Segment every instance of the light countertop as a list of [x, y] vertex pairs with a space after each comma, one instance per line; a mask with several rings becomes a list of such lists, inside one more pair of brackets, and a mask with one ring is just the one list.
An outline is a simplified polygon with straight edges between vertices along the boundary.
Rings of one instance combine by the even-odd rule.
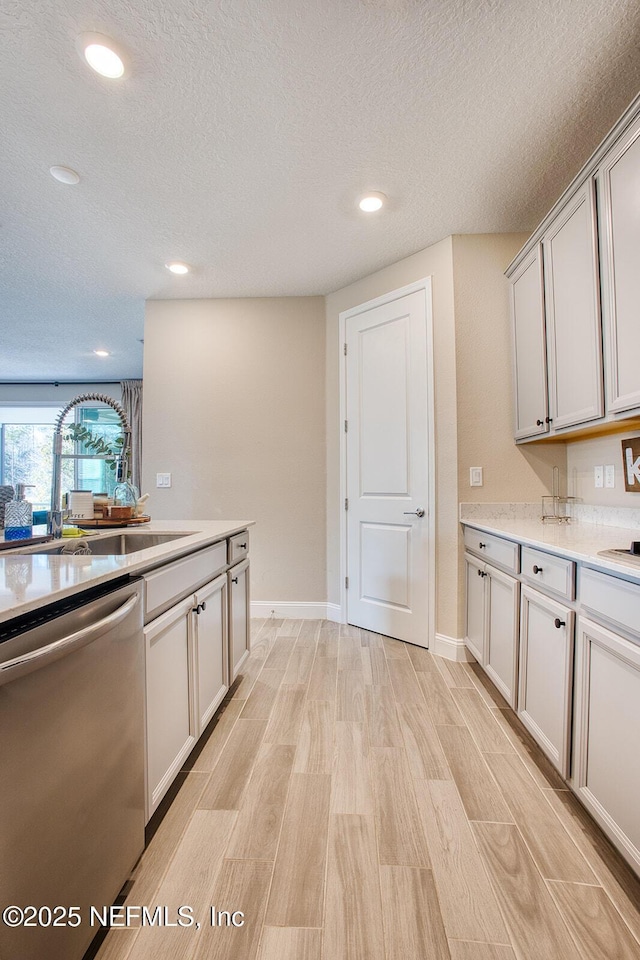
[[[227, 538], [252, 526], [254, 520], [152, 521], [139, 527], [109, 528], [87, 532], [87, 540], [123, 533], [186, 533], [187, 535], [170, 542], [121, 556], [37, 554], [26, 552], [0, 554], [0, 623], [122, 576], [137, 575], [156, 566], [178, 558], [208, 545]], [[35, 527], [34, 535], [45, 531]], [[75, 542], [64, 537], [63, 543]]]
[[640, 532], [632, 529], [582, 521], [573, 521], [569, 523], [544, 523], [538, 519], [521, 519], [495, 518], [489, 519], [475, 517], [461, 520], [462, 524], [533, 547], [566, 557], [590, 566], [640, 583], [640, 565], [633, 565], [608, 559], [598, 555], [601, 550], [616, 548], [629, 548], [632, 540], [640, 539]]

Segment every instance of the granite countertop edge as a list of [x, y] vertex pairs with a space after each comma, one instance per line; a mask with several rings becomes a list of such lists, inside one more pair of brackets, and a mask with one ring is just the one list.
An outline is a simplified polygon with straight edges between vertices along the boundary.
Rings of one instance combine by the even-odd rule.
[[574, 521], [567, 523], [544, 523], [539, 519], [503, 519], [475, 517], [460, 519], [461, 525], [470, 527], [566, 558], [599, 570], [640, 584], [640, 567], [599, 556], [599, 551], [614, 548], [628, 548], [632, 540], [640, 538], [640, 533], [626, 527], [618, 527], [605, 524]]
[[154, 568], [176, 560], [243, 531], [256, 524], [254, 520], [207, 520], [171, 521], [153, 520], [146, 524], [129, 528], [107, 528], [103, 530], [87, 532], [87, 540], [122, 533], [181, 533], [187, 535], [170, 542], [124, 555], [68, 555], [22, 552], [7, 552], [0, 555], [0, 623], [4, 622], [113, 580], [129, 576], [138, 576]]

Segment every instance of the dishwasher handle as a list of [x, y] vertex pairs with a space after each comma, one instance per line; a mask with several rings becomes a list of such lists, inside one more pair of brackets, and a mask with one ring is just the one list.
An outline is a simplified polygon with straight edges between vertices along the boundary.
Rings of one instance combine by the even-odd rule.
[[0, 664], [0, 686], [38, 670], [51, 663], [91, 643], [106, 631], [121, 623], [135, 608], [139, 601], [139, 595], [136, 593], [117, 609], [102, 619], [45, 646]]

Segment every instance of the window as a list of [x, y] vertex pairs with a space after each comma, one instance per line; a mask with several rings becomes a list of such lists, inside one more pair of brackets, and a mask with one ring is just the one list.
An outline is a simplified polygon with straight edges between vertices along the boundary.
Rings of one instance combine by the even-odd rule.
[[[33, 484], [34, 488], [27, 491], [27, 498], [33, 503], [34, 509], [49, 509], [51, 495], [52, 451], [54, 426], [61, 409], [60, 405], [31, 407], [17, 406], [0, 407], [0, 485]], [[104, 460], [62, 460], [62, 490], [81, 489], [112, 494], [116, 481], [115, 470]], [[75, 422], [90, 430], [93, 435], [111, 443], [121, 434], [119, 418], [115, 411], [109, 407], [80, 406], [74, 409]], [[63, 441], [63, 453], [86, 453], [84, 445]], [[65, 423], [73, 422], [71, 413]]]

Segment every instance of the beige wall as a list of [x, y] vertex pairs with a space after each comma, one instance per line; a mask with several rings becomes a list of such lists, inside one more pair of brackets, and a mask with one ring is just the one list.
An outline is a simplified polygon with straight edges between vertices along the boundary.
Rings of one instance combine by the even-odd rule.
[[[458, 468], [459, 500], [469, 502], [533, 502], [551, 490], [553, 465], [559, 465], [563, 482], [566, 474], [566, 454], [564, 444], [530, 444], [516, 446], [513, 441], [513, 374], [511, 329], [508, 301], [508, 284], [503, 272], [527, 239], [527, 234], [454, 236], [453, 246], [458, 418]], [[470, 466], [483, 466], [483, 487], [471, 487], [469, 483]]]
[[457, 512], [455, 339], [453, 309], [453, 274], [451, 237], [326, 297], [327, 345], [327, 591], [330, 603], [340, 603], [339, 569], [340, 527], [341, 518], [339, 461], [340, 441], [339, 404], [340, 347], [339, 338], [339, 313], [428, 276], [432, 277], [434, 345], [434, 369], [436, 465], [436, 568], [437, 584], [436, 630], [441, 634], [457, 636], [457, 549], [458, 533]]
[[[324, 602], [326, 598], [325, 557], [325, 338], [323, 298], [156, 301], [147, 303], [145, 324], [143, 486], [151, 493], [150, 511], [155, 519], [253, 519], [258, 522], [252, 531], [252, 600]], [[172, 472], [173, 487], [167, 491], [155, 488], [156, 472]]]
[[[513, 383], [512, 338], [508, 299], [508, 284], [503, 272], [527, 239], [527, 234], [467, 235], [453, 237], [454, 295], [456, 338], [458, 496], [462, 502], [534, 502], [551, 491], [553, 465], [559, 466], [563, 492], [566, 479], [566, 448], [564, 444], [533, 444], [516, 446], [513, 440]], [[463, 546], [460, 532], [458, 560], [457, 638], [464, 634]], [[483, 467], [483, 487], [470, 487], [469, 473], [471, 466]]]
[[[640, 430], [630, 432], [575, 442], [567, 444], [567, 465], [569, 489], [570, 494], [580, 497], [585, 503], [610, 506], [640, 507], [640, 494], [625, 491], [622, 456], [622, 440], [640, 436]], [[604, 466], [612, 463], [615, 468], [615, 488], [594, 488], [594, 466], [599, 465]]]

